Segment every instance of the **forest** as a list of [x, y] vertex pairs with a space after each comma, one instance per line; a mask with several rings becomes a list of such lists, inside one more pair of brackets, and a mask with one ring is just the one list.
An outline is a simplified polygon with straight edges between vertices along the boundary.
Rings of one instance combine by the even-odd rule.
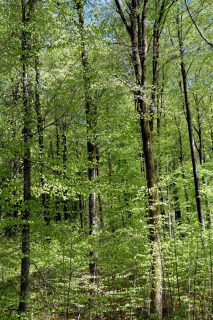
[[0, 187], [0, 320], [211, 320], [213, 313], [213, 112], [212, 96], [213, 26], [212, 0], [0, 0]]

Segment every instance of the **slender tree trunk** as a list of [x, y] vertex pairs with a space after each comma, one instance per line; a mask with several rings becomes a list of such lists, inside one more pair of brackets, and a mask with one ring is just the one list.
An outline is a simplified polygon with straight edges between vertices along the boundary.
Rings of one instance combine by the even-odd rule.
[[[80, 0], [76, 0], [75, 2], [79, 20], [79, 24], [81, 47], [81, 56], [83, 71], [84, 86], [85, 102], [85, 106], [87, 129], [87, 145], [88, 167], [88, 180], [90, 181], [91, 189], [89, 196], [89, 235], [95, 235], [99, 227], [98, 216], [97, 204], [98, 198], [97, 193], [93, 191], [93, 185], [98, 173], [97, 170], [97, 155], [96, 134], [97, 112], [96, 107], [92, 99], [91, 87], [90, 68], [87, 55], [85, 42], [84, 15], [84, 1]], [[98, 279], [97, 254], [95, 250], [90, 251], [91, 261], [89, 266], [90, 272], [90, 282], [93, 284], [97, 283]], [[91, 295], [95, 294], [94, 290], [91, 290]], [[91, 319], [93, 318], [91, 315]]]
[[[12, 237], [17, 236], [18, 226], [19, 225], [15, 224], [15, 220], [18, 216], [18, 209], [20, 205], [20, 201], [17, 200], [16, 203], [11, 205], [11, 211], [8, 216], [9, 217], [11, 218], [9, 225], [5, 227], [4, 232], [5, 236]], [[17, 178], [19, 174], [20, 168], [20, 164], [17, 153], [15, 152], [13, 159], [11, 162], [12, 171], [11, 178], [12, 180]], [[17, 108], [18, 99], [19, 83], [17, 83], [12, 90], [12, 101], [14, 108]], [[12, 139], [14, 139], [17, 133], [15, 127], [15, 121], [12, 119], [10, 122], [12, 126]], [[16, 196], [17, 192], [14, 188], [13, 195]]]
[[44, 175], [44, 147], [43, 126], [43, 121], [41, 109], [40, 96], [40, 77], [39, 62], [39, 58], [38, 53], [35, 57], [35, 107], [37, 118], [38, 143], [39, 149], [39, 169], [40, 183], [42, 190], [41, 198], [43, 211], [44, 220], [47, 225], [49, 225], [50, 221], [50, 220], [47, 209], [47, 199], [48, 195], [43, 191], [44, 189], [45, 182]]
[[[146, 81], [147, 73], [146, 69], [147, 47], [147, 31], [146, 20], [148, 0], [144, 0], [141, 9], [137, 2], [136, 0], [132, 0], [128, 5], [130, 24], [127, 21], [121, 6], [119, 0], [115, 0], [116, 7], [131, 39], [132, 58], [135, 74], [136, 83], [139, 88], [135, 96], [137, 103], [137, 108], [139, 115], [143, 152], [145, 162], [146, 176], [149, 200], [149, 214], [148, 218], [150, 230], [151, 256], [152, 256], [151, 279], [150, 310], [151, 315], [156, 316], [158, 320], [162, 319], [162, 269], [160, 251], [160, 217], [158, 204], [158, 198], [156, 182], [156, 176], [154, 159], [152, 137], [152, 133], [150, 119], [150, 106], [148, 105], [146, 91]], [[142, 9], [141, 16], [137, 15]]]
[[28, 65], [29, 61], [30, 41], [30, 34], [28, 28], [31, 18], [31, 14], [36, 2], [37, 1], [31, 1], [21, 0], [22, 8], [22, 58], [21, 56], [22, 64], [22, 80], [23, 108], [24, 117], [23, 130], [24, 154], [23, 168], [24, 190], [24, 210], [22, 216], [22, 253], [21, 267], [20, 290], [20, 298], [18, 310], [19, 316], [27, 311], [28, 299], [29, 283], [30, 261], [30, 226], [29, 222], [30, 218], [30, 211], [31, 189], [31, 163], [30, 159], [31, 153], [31, 126], [32, 122], [31, 115], [31, 110], [29, 92], [29, 82]]
[[[173, 183], [172, 186], [173, 199], [174, 205], [175, 217], [175, 221], [178, 221], [179, 225], [181, 222], [182, 214], [180, 206], [180, 201], [179, 197], [178, 190], [176, 183]], [[173, 170], [175, 171], [176, 166], [174, 162]]]
[[[78, 205], [79, 211], [78, 209], [79, 213], [80, 227], [82, 229], [84, 229], [84, 224], [85, 226], [84, 219], [84, 211], [85, 207], [84, 200], [84, 195], [81, 193], [79, 193], [78, 196]], [[78, 147], [78, 143], [76, 143], [76, 151], [75, 149], [77, 161], [81, 160], [80, 159], [79, 154], [80, 153]], [[77, 173], [80, 178], [82, 176], [82, 172], [78, 171], [80, 172]]]
[[158, 69], [159, 49], [159, 26], [157, 20], [156, 20], [154, 24], [153, 37], [153, 48], [152, 67], [152, 83], [151, 100], [151, 104], [150, 113], [151, 115], [150, 126], [152, 132], [153, 130], [154, 113], [156, 112], [156, 95], [157, 91], [158, 73]]
[[179, 149], [179, 161], [180, 163], [182, 176], [183, 182], [184, 191], [186, 203], [186, 211], [188, 211], [188, 204], [189, 198], [186, 186], [185, 179], [184, 161], [183, 145], [183, 141], [181, 133], [180, 124], [180, 122], [179, 124], [175, 115], [174, 117], [176, 126], [177, 126], [178, 133]]
[[199, 158], [201, 167], [203, 165], [205, 161], [204, 146], [202, 131], [202, 123], [200, 111], [198, 103], [197, 106], [197, 111], [198, 129], [199, 145]]
[[157, 314], [158, 319], [162, 319], [162, 270], [160, 254], [160, 246], [159, 213], [159, 209], [157, 203], [158, 199], [156, 183], [156, 178], [154, 161], [152, 145], [151, 130], [149, 120], [144, 120], [142, 115], [140, 121], [143, 143], [143, 149], [145, 160], [146, 175], [147, 183], [149, 198], [149, 216], [150, 234], [150, 238], [152, 254], [152, 271], [151, 294], [151, 304], [150, 309], [151, 313]]
[[[55, 157], [56, 162], [56, 166], [60, 165], [59, 164], [58, 162], [60, 161], [60, 146], [61, 148], [60, 141], [60, 131], [59, 122], [57, 119], [55, 122], [56, 145], [56, 159]], [[56, 221], [60, 221], [62, 220], [61, 211], [61, 205], [60, 198], [59, 194], [56, 194], [55, 199], [55, 206], [56, 214], [55, 219]], [[59, 169], [58, 171], [56, 168], [55, 173], [56, 176], [60, 175]]]
[[84, 211], [84, 206], [83, 195], [81, 194], [78, 195], [79, 199], [79, 203], [80, 219], [80, 226], [82, 230], [84, 227], [84, 213], [83, 215]]
[[[62, 124], [62, 129], [61, 127], [62, 135], [62, 153], [63, 171], [63, 178], [66, 179], [67, 163], [67, 127], [66, 120], [64, 120], [64, 122]], [[64, 192], [63, 207], [64, 214], [64, 218], [66, 221], [69, 217], [68, 208], [67, 191], [67, 188]]]
[[[205, 151], [204, 144], [203, 134], [202, 121], [202, 117], [200, 107], [200, 103], [202, 99], [202, 96], [199, 100], [197, 94], [195, 94], [194, 97], [195, 102], [196, 106], [197, 114], [197, 119], [198, 129], [196, 130], [198, 134], [199, 144], [198, 151], [199, 155], [200, 165], [203, 166], [206, 160], [205, 158], [205, 154], [204, 149]], [[205, 200], [207, 216], [208, 224], [210, 227], [211, 223], [211, 215], [209, 205], [209, 201], [207, 195], [205, 195]], [[202, 182], [204, 187], [206, 188], [207, 184], [206, 178], [203, 174], [202, 178]]]
[[103, 228], [104, 226], [104, 214], [103, 205], [103, 201], [102, 197], [100, 193], [98, 193], [98, 199], [99, 209], [100, 223], [100, 227]]
[[152, 143], [152, 135], [148, 113], [148, 106], [146, 102], [147, 98], [145, 94], [146, 84], [146, 58], [147, 50], [146, 17], [148, 1], [145, 0], [143, 6], [141, 26], [142, 24], [142, 35], [141, 44], [142, 51], [141, 58], [141, 77], [142, 99], [138, 99], [139, 107], [140, 120], [140, 124], [142, 136], [143, 148], [143, 152], [145, 161], [146, 173], [147, 184], [149, 196], [149, 213], [150, 233], [150, 237], [152, 253], [152, 266], [151, 299], [150, 310], [151, 314], [156, 314], [158, 319], [162, 319], [162, 269], [160, 253], [160, 241], [159, 218], [159, 208], [157, 204], [158, 200], [156, 181], [155, 165], [154, 160], [153, 148]]
[[[88, 178], [90, 182], [93, 182], [97, 176], [97, 156], [96, 151], [97, 149], [95, 139], [96, 141], [96, 119], [97, 115], [96, 108], [92, 100], [91, 93], [91, 83], [89, 72], [90, 74], [88, 59], [85, 46], [84, 33], [83, 1], [77, 0], [76, 5], [79, 18], [79, 23], [81, 42], [81, 54], [83, 70], [84, 84], [85, 102], [85, 106], [87, 126], [87, 151], [89, 167], [88, 170]], [[97, 205], [97, 196], [95, 192], [91, 192], [89, 196], [89, 218], [90, 234], [94, 234], [98, 228]]]
[[[161, 151], [161, 124], [162, 112], [164, 104], [164, 70], [163, 72], [162, 82], [161, 86], [160, 91], [157, 95], [157, 128], [156, 145], [157, 143], [156, 153], [158, 156], [155, 166], [156, 166], [156, 172], [158, 173], [158, 177], [160, 177], [162, 173], [162, 169], [164, 168], [164, 163], [162, 162]], [[164, 201], [164, 194], [162, 191], [160, 187], [158, 189], [159, 199], [162, 204]], [[165, 210], [162, 205], [161, 207], [160, 205], [160, 213], [161, 217], [165, 216]]]
[[202, 227], [204, 227], [204, 218], [202, 212], [201, 199], [199, 182], [198, 171], [196, 161], [196, 154], [194, 137], [193, 133], [193, 129], [191, 112], [191, 108], [189, 99], [188, 88], [187, 75], [186, 68], [184, 60], [184, 51], [182, 35], [182, 27], [180, 23], [179, 18], [177, 18], [178, 28], [178, 32], [179, 48], [181, 63], [181, 72], [183, 88], [184, 100], [185, 108], [186, 112], [186, 116], [188, 128], [188, 132], [190, 144], [191, 156], [192, 165], [193, 169], [194, 185], [195, 191], [195, 195], [197, 210], [198, 221], [201, 223]]
[[[103, 200], [101, 194], [102, 193], [98, 193], [98, 199], [99, 215], [100, 227], [103, 228], [104, 226], [104, 215], [103, 204]], [[99, 176], [100, 172], [100, 164], [99, 162], [100, 158], [99, 149], [96, 145], [96, 153], [97, 169], [97, 176]]]
[[[150, 125], [151, 131], [153, 131], [154, 114], [159, 109], [158, 102], [160, 101], [156, 101], [157, 95], [157, 88], [159, 76], [158, 63], [159, 65], [159, 56], [160, 52], [159, 52], [161, 32], [165, 22], [164, 16], [165, 17], [167, 10], [167, 8], [168, 0], [163, 0], [159, 2], [156, 2], [155, 10], [156, 12], [156, 16], [153, 28], [152, 43], [152, 84], [151, 97], [150, 116], [151, 114]], [[157, 118], [157, 127], [159, 118]]]

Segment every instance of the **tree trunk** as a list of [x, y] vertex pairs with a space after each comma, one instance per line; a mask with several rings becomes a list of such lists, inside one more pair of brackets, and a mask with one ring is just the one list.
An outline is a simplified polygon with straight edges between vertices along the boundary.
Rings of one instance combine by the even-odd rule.
[[[102, 193], [98, 193], [98, 199], [99, 215], [100, 227], [103, 228], [104, 226], [104, 215], [103, 204], [103, 200], [101, 194]], [[100, 158], [99, 149], [96, 145], [96, 153], [97, 169], [97, 176], [99, 176], [100, 172], [100, 166], [99, 162]]]
[[[85, 103], [85, 107], [87, 127], [87, 145], [88, 165], [89, 163], [88, 172], [88, 179], [92, 183], [97, 176], [97, 160], [96, 149], [97, 151], [96, 142], [96, 116], [97, 118], [96, 112], [96, 108], [92, 100], [91, 93], [90, 73], [88, 59], [85, 46], [84, 33], [84, 25], [83, 8], [83, 4], [81, 0], [76, 1], [76, 5], [79, 19], [79, 23], [81, 42], [81, 54], [83, 70], [84, 85]], [[97, 208], [97, 197], [95, 192], [91, 192], [89, 196], [89, 218], [90, 234], [95, 233], [98, 227]]]
[[[61, 127], [62, 135], [62, 153], [63, 171], [63, 178], [66, 179], [67, 163], [67, 126], [65, 118], [64, 121], [62, 124], [62, 129]], [[68, 207], [67, 193], [67, 189], [66, 188], [63, 192], [64, 197], [63, 202], [64, 219], [66, 220], [69, 218]]]
[[[197, 119], [198, 129], [196, 130], [198, 134], [199, 142], [198, 152], [199, 154], [200, 165], [203, 166], [206, 160], [205, 158], [205, 154], [204, 149], [205, 151], [204, 144], [203, 134], [202, 121], [202, 117], [200, 107], [200, 103], [203, 97], [202, 96], [199, 100], [197, 94], [195, 94], [194, 97], [195, 102], [196, 106], [197, 114]], [[207, 216], [208, 225], [210, 226], [211, 224], [211, 216], [209, 202], [207, 195], [205, 193], [205, 200]], [[202, 182], [205, 189], [207, 185], [206, 177], [204, 176], [202, 176]]]
[[191, 154], [191, 158], [193, 170], [194, 183], [195, 193], [196, 204], [197, 208], [197, 212], [198, 220], [202, 226], [203, 228], [204, 226], [204, 218], [202, 212], [201, 199], [198, 173], [196, 161], [196, 154], [194, 137], [193, 133], [193, 129], [191, 112], [191, 108], [189, 98], [188, 89], [187, 74], [184, 59], [184, 52], [182, 34], [182, 28], [178, 18], [177, 17], [178, 29], [179, 50], [181, 62], [181, 72], [183, 88], [184, 100], [185, 107], [186, 113], [186, 117], [188, 128], [188, 133], [189, 137]]
[[[75, 2], [78, 15], [81, 46], [81, 57], [83, 70], [84, 88], [85, 102], [85, 106], [87, 129], [87, 146], [88, 168], [88, 179], [90, 183], [89, 206], [89, 235], [95, 235], [99, 227], [98, 216], [97, 204], [98, 198], [97, 194], [93, 190], [94, 186], [93, 185], [98, 173], [97, 170], [97, 155], [96, 134], [97, 112], [96, 107], [92, 99], [91, 86], [90, 70], [86, 48], [85, 44], [84, 27], [84, 6], [83, 1], [79, 0]], [[95, 250], [90, 251], [91, 261], [89, 266], [90, 274], [90, 282], [93, 284], [97, 283], [98, 279], [97, 254]], [[94, 289], [91, 290], [91, 295], [94, 295], [95, 293]], [[91, 315], [91, 319], [93, 318]]]
[[[5, 227], [4, 232], [5, 236], [12, 237], [17, 236], [18, 226], [15, 222], [15, 221], [18, 216], [18, 209], [20, 206], [20, 201], [17, 200], [15, 204], [13, 203], [11, 207], [11, 211], [8, 215], [11, 219], [9, 225]], [[19, 158], [17, 152], [15, 152], [13, 159], [11, 162], [12, 172], [11, 176], [11, 180], [18, 177], [20, 169], [20, 163]], [[14, 108], [17, 108], [18, 100], [19, 83], [15, 84], [14, 83], [14, 87], [12, 90], [12, 103]], [[10, 122], [12, 126], [12, 139], [14, 139], [17, 133], [15, 127], [15, 121], [12, 119]], [[17, 196], [17, 192], [14, 188], [13, 192], [13, 196]]]
[[[140, 123], [142, 135], [143, 145], [143, 151], [145, 160], [146, 176], [148, 190], [149, 202], [149, 214], [150, 240], [151, 244], [152, 264], [152, 270], [151, 293], [151, 301], [150, 310], [151, 314], [156, 314], [159, 320], [162, 318], [162, 270], [160, 254], [160, 236], [159, 223], [160, 225], [159, 209], [157, 203], [158, 199], [156, 181], [156, 177], [154, 159], [152, 145], [152, 141], [150, 124], [149, 120], [144, 120], [143, 114], [140, 119]], [[141, 106], [142, 109], [145, 106]]]
[[179, 160], [181, 168], [181, 172], [183, 181], [183, 185], [185, 198], [186, 204], [186, 211], [188, 211], [188, 204], [189, 198], [186, 186], [185, 180], [186, 176], [185, 178], [184, 161], [183, 145], [183, 141], [181, 133], [180, 124], [180, 122], [179, 124], [175, 115], [174, 117], [175, 123], [178, 131], [178, 135], [179, 149]]
[[81, 194], [78, 195], [79, 200], [79, 204], [80, 218], [80, 226], [82, 230], [84, 227], [84, 213], [83, 215], [84, 210], [84, 206], [83, 195]]
[[24, 191], [24, 209], [22, 217], [23, 222], [22, 225], [22, 254], [21, 267], [20, 290], [20, 298], [18, 310], [19, 316], [27, 311], [28, 299], [29, 282], [30, 260], [30, 226], [29, 222], [30, 218], [30, 211], [31, 189], [31, 163], [30, 159], [31, 153], [31, 126], [32, 122], [31, 115], [31, 110], [29, 92], [29, 80], [28, 67], [30, 51], [30, 34], [28, 28], [31, 18], [31, 14], [36, 2], [37, 1], [31, 1], [21, 0], [22, 8], [22, 54], [21, 58], [22, 62], [22, 80], [23, 108], [24, 119], [23, 128], [24, 156], [23, 167]]
[[147, 74], [146, 69], [147, 47], [147, 39], [146, 20], [148, 0], [143, 1], [141, 17], [139, 16], [141, 8], [138, 6], [137, 1], [133, 0], [128, 5], [130, 24], [130, 26], [126, 19], [121, 6], [119, 0], [115, 0], [117, 10], [129, 34], [131, 40], [132, 58], [135, 74], [136, 83], [139, 88], [135, 94], [135, 98], [137, 102], [137, 109], [140, 117], [139, 121], [140, 123], [143, 152], [145, 162], [146, 176], [149, 200], [149, 214], [148, 219], [149, 223], [151, 250], [152, 261], [151, 274], [150, 310], [151, 315], [157, 316], [157, 319], [162, 319], [162, 271], [160, 251], [160, 232], [159, 227], [160, 219], [158, 203], [158, 198], [156, 182], [156, 177], [153, 151], [152, 134], [150, 123], [150, 108], [148, 105], [146, 91], [146, 80]]
[[43, 191], [45, 182], [44, 177], [43, 166], [44, 168], [44, 147], [43, 126], [43, 121], [41, 109], [40, 98], [40, 78], [39, 61], [39, 57], [40, 56], [36, 55], [35, 60], [35, 107], [37, 118], [38, 143], [39, 149], [39, 169], [40, 183], [42, 190], [41, 199], [43, 212], [44, 220], [47, 225], [49, 225], [50, 221], [50, 220], [47, 209], [47, 199], [48, 195]]
[[[57, 168], [59, 166], [60, 156], [60, 131], [59, 122], [56, 118], [55, 122], [55, 126], [56, 142], [56, 153], [55, 164]], [[56, 210], [55, 219], [56, 221], [60, 221], [62, 220], [61, 211], [61, 207], [60, 196], [57, 191], [56, 195], [55, 196], [55, 212]], [[55, 170], [55, 174], [56, 176], [60, 175], [60, 173], [58, 169]]]

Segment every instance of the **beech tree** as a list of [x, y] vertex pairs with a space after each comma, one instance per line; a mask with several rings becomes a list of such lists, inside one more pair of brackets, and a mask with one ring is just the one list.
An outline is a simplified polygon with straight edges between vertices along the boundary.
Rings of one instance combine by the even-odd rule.
[[[84, 13], [84, 2], [80, 0], [76, 2], [76, 8], [78, 13], [78, 17], [81, 49], [81, 56], [83, 72], [85, 103], [86, 122], [87, 128], [87, 146], [88, 168], [88, 179], [90, 184], [89, 188], [91, 188], [88, 201], [89, 213], [89, 235], [95, 235], [98, 230], [99, 226], [98, 211], [98, 197], [97, 192], [94, 191], [94, 184], [98, 174], [98, 162], [97, 158], [98, 156], [97, 137], [96, 139], [97, 131], [97, 108], [93, 100], [91, 88], [91, 70], [89, 65], [88, 56], [86, 51], [85, 38]], [[93, 249], [90, 253], [91, 261], [89, 265], [91, 280], [91, 284], [96, 284], [98, 280], [97, 252]], [[92, 319], [94, 317], [89, 317]]]
[[[135, 73], [136, 85], [138, 88], [135, 93], [136, 99], [142, 138], [143, 152], [145, 161], [147, 185], [149, 196], [149, 212], [150, 234], [150, 240], [153, 246], [152, 251], [153, 256], [151, 294], [151, 314], [157, 313], [158, 320], [162, 318], [162, 271], [160, 253], [160, 244], [159, 225], [160, 221], [159, 216], [158, 201], [156, 179], [151, 128], [150, 119], [150, 108], [147, 99], [146, 89], [147, 83], [146, 65], [147, 51], [147, 28], [146, 23], [148, 0], [138, 4], [135, 0], [128, 4], [130, 24], [128, 23], [121, 7], [120, 1], [115, 1], [117, 9], [131, 39], [132, 59]], [[153, 78], [152, 83], [153, 87], [156, 87], [156, 71], [154, 70], [156, 67], [158, 53], [154, 52]], [[154, 50], [158, 50], [158, 36], [154, 34]], [[152, 95], [153, 102], [155, 99], [155, 88]], [[157, 26], [154, 31], [156, 33]]]
[[0, 312], [2, 320], [27, 319], [126, 319], [211, 319], [212, 313], [213, 280], [212, 273], [212, 210], [213, 130], [212, 123], [211, 62], [212, 58], [210, 9], [211, 1], [128, 0], [94, 1], [79, 0], [73, 1], [26, 1], [2, 0], [0, 8], [0, 44], [1, 50], [0, 73], [0, 250]]

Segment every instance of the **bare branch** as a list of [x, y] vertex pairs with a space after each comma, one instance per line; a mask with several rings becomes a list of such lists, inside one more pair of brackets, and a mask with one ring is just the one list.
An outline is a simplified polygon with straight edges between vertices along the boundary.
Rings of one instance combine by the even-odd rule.
[[187, 9], [189, 15], [194, 25], [201, 37], [209, 46], [213, 48], [213, 43], [212, 43], [204, 36], [199, 28], [196, 23], [196, 22], [193, 17], [191, 13], [187, 4], [187, 1], [185, 0], [185, 5]]

